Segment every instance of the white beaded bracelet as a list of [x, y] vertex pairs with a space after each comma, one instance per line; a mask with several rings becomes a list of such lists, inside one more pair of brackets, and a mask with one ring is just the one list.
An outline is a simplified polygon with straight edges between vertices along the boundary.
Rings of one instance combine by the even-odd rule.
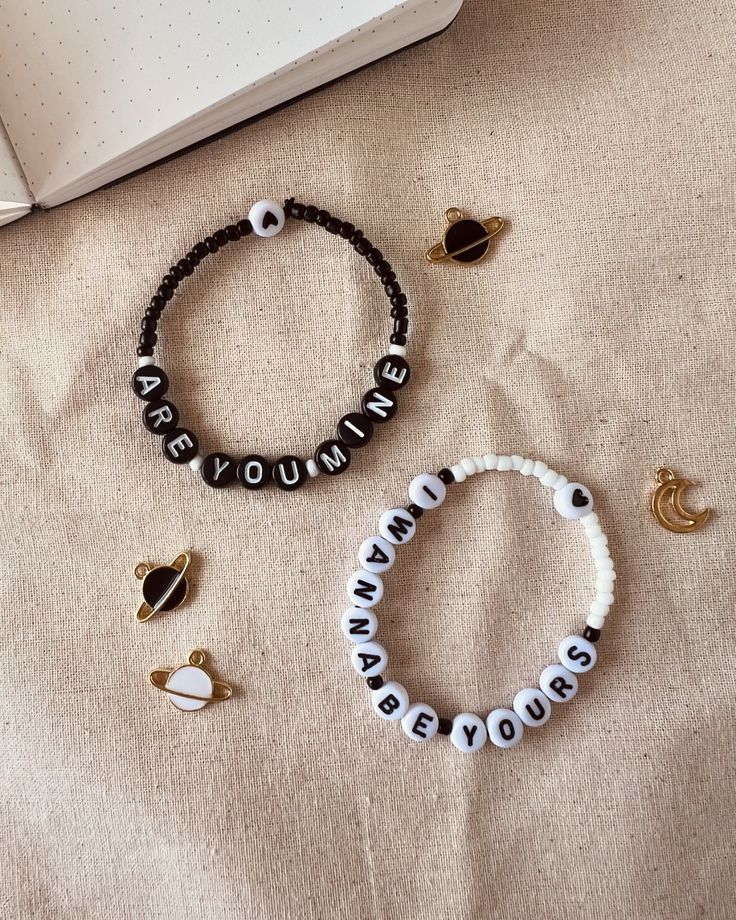
[[[513, 456], [490, 454], [464, 459], [436, 474], [418, 474], [409, 485], [409, 506], [384, 511], [378, 522], [379, 535], [364, 540], [358, 554], [361, 568], [349, 577], [346, 590], [352, 606], [344, 612], [340, 627], [353, 644], [351, 659], [356, 672], [368, 682], [374, 712], [385, 721], [398, 721], [409, 738], [417, 742], [427, 741], [439, 733], [449, 735], [454, 746], [466, 754], [480, 749], [488, 738], [499, 748], [511, 748], [521, 740], [525, 727], [540, 727], [550, 718], [553, 703], [564, 704], [578, 693], [578, 675], [590, 671], [597, 661], [596, 644], [611, 606], [616, 575], [605, 537], [588, 488], [550, 469], [544, 462]], [[384, 591], [381, 575], [395, 563], [396, 548], [412, 539], [422, 513], [439, 507], [446, 498], [447, 486], [480, 472], [512, 470], [536, 478], [553, 492], [553, 507], [564, 518], [581, 521], [588, 539], [596, 571], [595, 592], [582, 636], [568, 635], [558, 646], [559, 663], [546, 666], [539, 679], [539, 688], [524, 688], [515, 695], [511, 708], [496, 708], [484, 719], [473, 713], [462, 713], [451, 719], [441, 718], [433, 708], [422, 703], [411, 703], [406, 688], [396, 681], [385, 682], [382, 676], [389, 661], [386, 649], [374, 639], [379, 625], [373, 607], [381, 601]]]

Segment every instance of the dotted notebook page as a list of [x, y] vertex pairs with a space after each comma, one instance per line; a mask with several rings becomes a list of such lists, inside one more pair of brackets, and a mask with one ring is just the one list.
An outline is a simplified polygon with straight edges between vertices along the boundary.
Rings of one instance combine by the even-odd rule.
[[45, 197], [203, 110], [253, 85], [366, 23], [401, 6], [393, 0], [318, 0], [119, 0], [22, 0], [0, 0], [0, 114], [35, 198], [42, 203]]
[[0, 123], [0, 207], [7, 203], [14, 203], [20, 205], [29, 205], [33, 200], [27, 185], [21, 168], [4, 127]]

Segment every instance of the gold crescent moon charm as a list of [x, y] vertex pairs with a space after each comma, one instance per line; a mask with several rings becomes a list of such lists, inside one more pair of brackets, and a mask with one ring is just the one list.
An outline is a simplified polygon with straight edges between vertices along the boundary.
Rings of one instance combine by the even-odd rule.
[[[651, 510], [658, 523], [664, 528], [673, 533], [688, 533], [700, 530], [708, 520], [710, 513], [710, 508], [696, 513], [685, 508], [682, 503], [682, 495], [684, 491], [695, 483], [688, 479], [677, 478], [672, 470], [665, 468], [659, 468], [656, 474], [656, 479], [658, 486], [652, 496], [651, 503]], [[663, 507], [668, 500], [677, 517], [669, 517], [663, 512]]]

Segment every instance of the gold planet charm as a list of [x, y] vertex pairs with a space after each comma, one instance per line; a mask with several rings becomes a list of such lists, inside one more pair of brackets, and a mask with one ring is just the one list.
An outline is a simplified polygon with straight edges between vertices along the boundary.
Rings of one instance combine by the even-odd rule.
[[144, 622], [160, 611], [169, 611], [178, 608], [186, 599], [188, 592], [188, 583], [185, 575], [191, 562], [191, 555], [187, 552], [182, 552], [168, 565], [152, 566], [146, 563], [139, 563], [134, 570], [135, 577], [142, 581], [143, 600], [136, 614], [136, 619], [140, 622]]
[[[710, 513], [710, 509], [705, 509], [696, 513], [685, 508], [682, 503], [682, 494], [689, 487], [696, 484], [691, 480], [677, 478], [672, 470], [665, 468], [659, 468], [656, 474], [656, 479], [658, 486], [652, 496], [651, 503], [651, 510], [658, 523], [664, 528], [673, 533], [688, 533], [700, 530], [708, 520]], [[675, 513], [676, 517], [666, 515], [662, 509], [668, 502]]]
[[173, 705], [178, 709], [184, 711], [194, 711], [204, 708], [208, 703], [228, 699], [232, 694], [232, 688], [229, 684], [215, 680], [204, 667], [206, 656], [201, 650], [194, 650], [189, 656], [188, 663], [173, 669], [159, 669], [151, 672], [149, 678], [151, 683], [156, 689], [166, 693]]
[[444, 212], [448, 225], [445, 231], [442, 241], [429, 249], [426, 253], [426, 259], [433, 264], [451, 261], [467, 264], [478, 262], [486, 256], [490, 248], [490, 240], [500, 232], [504, 225], [503, 218], [495, 216], [481, 222], [465, 215], [459, 208], [451, 208]]

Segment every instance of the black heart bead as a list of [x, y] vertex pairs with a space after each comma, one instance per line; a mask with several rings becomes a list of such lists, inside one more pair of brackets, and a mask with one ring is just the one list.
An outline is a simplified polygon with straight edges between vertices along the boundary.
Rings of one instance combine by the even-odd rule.
[[573, 493], [571, 501], [573, 506], [578, 508], [583, 507], [589, 504], [589, 500], [580, 489], [575, 489]]
[[270, 211], [266, 211], [263, 217], [262, 225], [265, 230], [270, 226], [274, 226], [278, 225], [279, 221], [276, 215], [275, 215]]

